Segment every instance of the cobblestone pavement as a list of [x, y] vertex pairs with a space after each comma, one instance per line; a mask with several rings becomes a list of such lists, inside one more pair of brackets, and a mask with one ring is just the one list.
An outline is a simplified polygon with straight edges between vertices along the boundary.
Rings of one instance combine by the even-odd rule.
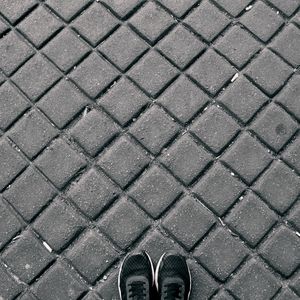
[[300, 0], [270, 0], [262, 1], [240, 0], [164, 0], [154, 1], [132, 0], [0, 0], [0, 299], [41, 300], [94, 299], [118, 299], [116, 285], [118, 267], [126, 253], [140, 249], [147, 249], [156, 263], [163, 251], [174, 249], [188, 256], [193, 278], [192, 300], [215, 299], [300, 300], [300, 141], [299, 132], [300, 110]]

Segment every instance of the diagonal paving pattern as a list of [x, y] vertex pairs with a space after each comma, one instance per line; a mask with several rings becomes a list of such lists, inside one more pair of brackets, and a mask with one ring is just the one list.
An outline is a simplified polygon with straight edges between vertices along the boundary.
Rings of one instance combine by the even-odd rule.
[[156, 263], [163, 251], [173, 249], [188, 256], [193, 278], [192, 299], [282, 299], [300, 299], [300, 141], [299, 132], [300, 110], [300, 0], [156, 0], [75, 0], [1, 0], [0, 8], [0, 299], [41, 300], [94, 299], [118, 299], [116, 284], [118, 268], [127, 252], [143, 249], [148, 250]]

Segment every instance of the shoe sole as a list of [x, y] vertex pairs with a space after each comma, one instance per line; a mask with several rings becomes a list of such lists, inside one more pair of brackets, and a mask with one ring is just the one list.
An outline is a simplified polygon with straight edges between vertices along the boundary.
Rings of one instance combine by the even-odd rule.
[[[122, 296], [120, 284], [121, 270], [122, 272], [123, 265], [126, 259], [130, 254], [131, 256], [131, 253], [128, 253], [123, 260], [121, 264], [120, 269], [118, 276], [118, 288], [120, 299], [122, 300]], [[148, 253], [145, 250], [144, 252], [148, 258], [149, 261], [151, 266], [152, 280], [152, 287], [154, 284], [154, 268], [152, 260]]]
[[[166, 254], [165, 252], [160, 258], [156, 267], [155, 274], [155, 285], [158, 291], [158, 277], [159, 269], [163, 259]], [[189, 276], [190, 286], [187, 300], [189, 300], [191, 292], [192, 287], [191, 274], [189, 266], [187, 266], [188, 268], [188, 272]]]

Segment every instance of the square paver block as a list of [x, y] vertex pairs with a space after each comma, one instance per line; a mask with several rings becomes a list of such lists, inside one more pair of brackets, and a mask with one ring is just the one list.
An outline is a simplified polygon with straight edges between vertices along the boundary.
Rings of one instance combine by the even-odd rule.
[[108, 112], [123, 126], [124, 126], [129, 122], [136, 116], [137, 116], [142, 109], [148, 104], [150, 99], [139, 89], [129, 80], [123, 77], [110, 88], [108, 92], [101, 97], [98, 101], [99, 105], [100, 105]]
[[209, 49], [188, 69], [187, 73], [195, 80], [206, 90], [210, 93], [214, 95], [233, 77], [236, 72], [234, 68], [222, 57], [213, 50]]
[[114, 249], [112, 244], [96, 231], [94, 230], [88, 230], [81, 235], [73, 247], [69, 249], [67, 253], [67, 257], [78, 271], [90, 282], [93, 283], [115, 260], [118, 254], [118, 252]]
[[226, 223], [237, 232], [253, 247], [255, 246], [270, 229], [278, 219], [276, 214], [270, 209], [268, 207], [258, 196], [251, 192], [248, 192], [244, 198], [231, 210], [229, 214], [226, 218]]
[[298, 235], [293, 231], [286, 227], [282, 226], [274, 232], [263, 245], [260, 251], [265, 259], [278, 271], [286, 276], [290, 276], [300, 265], [300, 240]]
[[145, 213], [143, 212], [127, 198], [123, 198], [107, 212], [104, 217], [100, 218], [99, 225], [103, 232], [107, 234], [117, 245], [123, 249], [126, 249], [130, 245], [138, 238], [142, 235], [145, 230], [150, 226], [150, 222]]
[[172, 210], [170, 214], [163, 220], [163, 225], [182, 245], [188, 249], [192, 248], [206, 233], [212, 226], [215, 222], [213, 214], [201, 203], [195, 199], [191, 197], [187, 196], [182, 199]]
[[224, 9], [228, 12], [235, 17], [239, 15], [246, 7], [251, 1], [252, 0], [216, 0], [217, 5], [218, 4]]
[[158, 154], [161, 150], [173, 137], [178, 131], [179, 127], [177, 123], [161, 108], [157, 106], [153, 106], [145, 112], [130, 128], [130, 133], [134, 135], [138, 140], [142, 144], [151, 152], [154, 154]]
[[209, 235], [206, 240], [201, 243], [199, 247], [197, 247], [193, 255], [214, 274], [219, 280], [223, 281], [235, 270], [248, 254], [248, 250], [241, 241], [233, 237], [229, 231], [224, 228], [217, 228], [214, 232]]
[[132, 12], [130, 11], [134, 11], [135, 8], [144, 2], [144, 0], [129, 0], [125, 1], [121, 0], [103, 0], [103, 4], [104, 3], [110, 7], [113, 10], [122, 18], [128, 17], [126, 16]]
[[191, 120], [193, 116], [206, 105], [209, 100], [209, 98], [207, 94], [203, 92], [200, 88], [185, 76], [180, 76], [171, 86], [167, 88], [163, 94], [158, 98], [158, 102], [162, 105], [174, 116], [182, 123], [186, 123]]
[[23, 157], [21, 157], [17, 151], [9, 144], [7, 140], [3, 139], [0, 142], [0, 191], [2, 190], [17, 176], [28, 164]]
[[291, 169], [287, 165], [280, 161], [275, 161], [271, 166], [262, 176], [255, 185], [254, 188], [275, 210], [282, 214], [289, 208], [296, 199], [299, 194], [300, 190], [300, 177]]
[[71, 134], [78, 143], [92, 156], [94, 156], [100, 151], [116, 136], [119, 131], [119, 129], [116, 124], [111, 118], [101, 111], [94, 109], [88, 113], [70, 130]]
[[57, 262], [38, 280], [33, 289], [36, 295], [41, 299], [47, 300], [60, 299], [75, 299], [82, 295], [86, 289], [86, 286], [82, 280], [78, 278], [77, 274], [72, 269], [68, 267], [64, 264], [60, 262]]
[[211, 106], [197, 119], [195, 121], [192, 126], [192, 131], [215, 153], [219, 153], [224, 147], [228, 145], [233, 138], [237, 133], [240, 127], [235, 120], [226, 113], [220, 108], [216, 106]]
[[296, 131], [299, 127], [296, 121], [295, 121], [281, 108], [275, 105], [271, 105], [264, 111], [254, 123], [251, 127], [258, 136], [273, 149], [278, 152], [288, 141]]
[[154, 2], [148, 2], [129, 20], [130, 24], [136, 28], [143, 36], [145, 38], [150, 42], [154, 43], [175, 21], [170, 14], [169, 14], [158, 5]]
[[158, 53], [154, 51], [150, 51], [130, 70], [129, 75], [132, 79], [148, 93], [153, 97], [156, 97], [163, 89], [178, 73], [176, 69], [162, 56]]
[[51, 200], [53, 199], [56, 193], [55, 190], [47, 180], [35, 169], [29, 166], [11, 185], [5, 192], [4, 195], [5, 197], [23, 217], [25, 220], [29, 221]]
[[106, 207], [117, 197], [120, 192], [120, 189], [102, 173], [93, 168], [92, 168], [80, 178], [80, 180], [72, 185], [67, 195], [69, 196], [74, 203], [78, 206], [80, 210], [91, 218], [94, 218]]
[[61, 138], [56, 140], [38, 157], [36, 161], [36, 165], [44, 174], [47, 178], [53, 182], [55, 186], [59, 188], [63, 188], [68, 181], [80, 170], [85, 167], [86, 163], [85, 159], [74, 150], [64, 141]]
[[23, 282], [30, 283], [53, 259], [52, 255], [48, 251], [32, 232], [28, 231], [22, 233], [18, 239], [9, 247], [5, 251], [2, 256], [4, 261]]
[[136, 202], [154, 218], [156, 218], [170, 205], [174, 202], [181, 192], [180, 184], [176, 181], [174, 177], [165, 170], [155, 165], [145, 171], [129, 191], [129, 195], [134, 198]]
[[199, 175], [212, 159], [212, 154], [210, 153], [197, 143], [194, 140], [189, 134], [185, 134], [178, 139], [162, 156], [161, 160], [166, 167], [171, 170], [171, 172], [181, 180], [187, 185], [191, 184], [197, 175]]
[[210, 208], [214, 211], [220, 216], [224, 214], [232, 204], [236, 201], [239, 196], [246, 188], [245, 184], [238, 179], [237, 177], [232, 175], [230, 171], [221, 164], [220, 163], [216, 163], [195, 185], [193, 190], [207, 205]]
[[300, 159], [299, 161], [300, 153], [300, 137], [298, 136], [295, 140], [295, 141], [290, 144], [285, 151], [282, 156], [287, 163], [294, 169], [296, 169], [300, 174]]
[[178, 0], [175, 2], [172, 0], [159, 0], [160, 3], [165, 7], [169, 9], [172, 13], [178, 17], [182, 17], [183, 15], [187, 13], [187, 11], [191, 9], [197, 1], [198, 0]]
[[277, 279], [270, 270], [265, 267], [260, 261], [256, 261], [253, 257], [247, 264], [243, 266], [242, 270], [240, 270], [230, 283], [229, 290], [236, 296], [240, 299], [244, 299], [248, 298], [251, 294], [251, 298], [259, 300], [271, 299], [273, 297], [280, 287]]
[[101, 155], [98, 163], [101, 168], [114, 180], [123, 188], [127, 186], [142, 170], [145, 166], [149, 163], [150, 159], [145, 150], [143, 149], [132, 140], [127, 137], [122, 136], [108, 149]]
[[34, 229], [35, 229], [53, 250], [58, 251], [66, 245], [79, 231], [83, 229], [85, 222], [82, 216], [70, 205], [60, 198], [56, 198], [54, 202], [43, 211], [43, 212], [33, 224]]
[[266, 167], [271, 161], [271, 156], [269, 152], [254, 138], [248, 133], [244, 133], [243, 135], [239, 137], [237, 141], [232, 145], [223, 157], [222, 160], [238, 173], [247, 183], [251, 183]]
[[285, 14], [288, 16], [292, 15], [299, 6], [299, 1], [295, 0], [288, 0], [283, 2], [279, 0], [269, 0], [269, 2], [270, 2]]

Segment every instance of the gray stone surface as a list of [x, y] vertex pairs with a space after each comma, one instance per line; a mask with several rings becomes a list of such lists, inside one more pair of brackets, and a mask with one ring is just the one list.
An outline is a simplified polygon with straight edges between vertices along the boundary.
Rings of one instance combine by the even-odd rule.
[[299, 145], [300, 97], [299, 55], [300, 39], [300, 0], [82, 0], [1, 0], [0, 5], [0, 300], [118, 300], [117, 281], [119, 264], [127, 253], [143, 249], [149, 252], [155, 265], [165, 251], [174, 250], [187, 256], [193, 280], [191, 300], [272, 300], [292, 300], [300, 298], [299, 246], [300, 226], [300, 149]]

